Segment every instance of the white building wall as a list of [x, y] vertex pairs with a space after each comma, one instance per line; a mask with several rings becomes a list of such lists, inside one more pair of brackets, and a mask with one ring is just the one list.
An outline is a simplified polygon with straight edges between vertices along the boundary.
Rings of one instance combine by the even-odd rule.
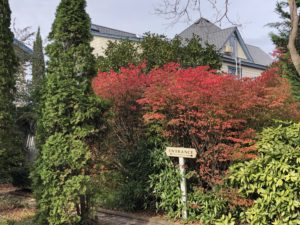
[[[252, 78], [260, 76], [263, 71], [264, 73], [264, 70], [258, 69], [253, 68], [249, 67], [242, 66], [242, 77], [247, 77]], [[228, 66], [236, 67], [235, 66], [234, 64], [225, 63], [223, 62], [222, 64], [221, 71], [227, 73], [228, 73]]]
[[108, 38], [97, 36], [93, 36], [93, 40], [91, 42], [91, 46], [94, 48], [93, 53], [96, 56], [104, 56], [105, 48], [106, 50], [109, 41], [116, 41], [116, 39]]

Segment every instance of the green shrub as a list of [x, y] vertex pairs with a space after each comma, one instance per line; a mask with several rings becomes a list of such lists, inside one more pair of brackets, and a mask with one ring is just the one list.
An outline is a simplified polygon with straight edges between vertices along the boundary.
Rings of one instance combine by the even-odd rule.
[[200, 221], [206, 224], [212, 224], [215, 220], [220, 218], [223, 214], [227, 213], [228, 206], [227, 201], [220, 196], [219, 196], [217, 192], [212, 191], [208, 192], [204, 192], [203, 189], [195, 189], [194, 191], [189, 194], [188, 203], [189, 201], [188, 208], [188, 214], [189, 220], [196, 221]]
[[114, 155], [113, 162], [107, 161], [111, 164], [106, 167], [113, 167], [98, 176], [96, 181], [98, 205], [107, 208], [115, 208], [130, 211], [142, 210], [149, 207], [151, 200], [148, 201], [150, 194], [148, 185], [149, 176], [152, 172], [152, 168], [150, 164], [151, 159], [150, 156], [150, 150], [142, 144], [138, 144], [129, 148], [129, 147], [125, 150], [121, 149]]
[[10, 221], [0, 219], [0, 225], [10, 225], [9, 222]]
[[[152, 149], [151, 160], [153, 169], [153, 173], [150, 177], [150, 189], [155, 197], [156, 209], [164, 212], [171, 218], [176, 219], [181, 218], [182, 214], [183, 205], [181, 201], [181, 196], [180, 183], [181, 177], [177, 162], [179, 158], [170, 158], [165, 153], [165, 147], [168, 145], [164, 138], [160, 135], [161, 131], [161, 126], [157, 124], [156, 125], [152, 124], [148, 129], [148, 142]], [[222, 215], [228, 212], [228, 202], [220, 196], [216, 191], [206, 191], [202, 188], [194, 188], [199, 186], [197, 175], [193, 170], [187, 170], [186, 176], [188, 192], [188, 200], [187, 204], [188, 216], [188, 221], [201, 221], [205, 223], [211, 224], [217, 219], [221, 218]]]
[[33, 223], [32, 219], [27, 219], [17, 222], [10, 221], [6, 220], [1, 220], [0, 218], [0, 225], [32, 225]]
[[29, 189], [31, 185], [30, 173], [30, 169], [29, 166], [23, 166], [25, 167], [16, 168], [12, 170], [12, 184], [17, 187], [23, 188], [27, 188]]
[[[183, 206], [181, 199], [180, 181], [181, 179], [178, 167], [169, 157], [165, 155], [164, 150], [158, 149], [153, 152], [153, 161], [156, 167], [161, 171], [151, 175], [150, 186], [156, 199], [156, 206], [157, 210], [160, 210], [167, 214], [171, 218], [177, 219], [181, 218]], [[186, 174], [188, 186], [188, 200], [187, 205], [188, 209], [188, 221], [200, 221], [206, 224], [212, 224], [217, 219], [221, 218], [222, 215], [228, 213], [228, 205], [227, 201], [214, 191], [204, 191], [204, 189], [192, 188], [193, 184], [192, 177], [195, 172], [191, 171]]]
[[156, 149], [153, 153], [153, 162], [155, 167], [160, 171], [151, 175], [150, 178], [150, 187], [153, 191], [154, 195], [156, 199], [156, 208], [165, 212], [169, 217], [174, 218], [180, 218], [181, 214], [182, 207], [181, 198], [181, 191], [179, 186], [180, 182], [180, 174], [178, 168], [174, 166], [170, 158], [166, 156], [163, 149]]
[[254, 204], [241, 214], [241, 218], [246, 222], [253, 225], [284, 224], [300, 224], [300, 134], [300, 123], [288, 125], [281, 125], [276, 128], [268, 128], [263, 131], [261, 139], [257, 145], [260, 156], [252, 161], [235, 165], [230, 170], [231, 174], [230, 181], [234, 186], [238, 187], [240, 192], [246, 197], [254, 200]]
[[220, 219], [219, 219], [215, 221], [215, 225], [234, 225], [236, 224], [235, 220], [236, 221], [234, 217], [232, 217], [232, 216], [229, 212], [229, 214], [225, 216], [224, 214]]

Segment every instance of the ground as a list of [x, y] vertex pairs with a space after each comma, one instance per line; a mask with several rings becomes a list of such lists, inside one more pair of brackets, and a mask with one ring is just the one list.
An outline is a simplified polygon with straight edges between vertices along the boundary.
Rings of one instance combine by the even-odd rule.
[[9, 185], [0, 185], [0, 225], [32, 225], [32, 219], [35, 213], [35, 202], [30, 193], [26, 191], [22, 191], [15, 188]]
[[[28, 191], [18, 189], [9, 185], [0, 185], [0, 225], [34, 225], [32, 220], [35, 214], [35, 201], [32, 196], [32, 194]], [[95, 214], [96, 214], [94, 220], [95, 224], [108, 225], [177, 225], [181, 223], [176, 223], [166, 220], [163, 215], [159, 215], [145, 212], [143, 213], [128, 213], [109, 210], [102, 209], [98, 209]]]

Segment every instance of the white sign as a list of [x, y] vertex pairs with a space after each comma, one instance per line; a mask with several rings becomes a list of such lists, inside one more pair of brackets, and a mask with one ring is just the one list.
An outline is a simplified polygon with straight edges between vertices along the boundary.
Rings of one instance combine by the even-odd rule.
[[196, 150], [197, 149], [190, 148], [174, 147], [168, 147], [167, 146], [166, 151], [167, 156], [174, 157], [192, 158], [196, 158], [197, 153]]
[[168, 147], [167, 146], [166, 151], [167, 156], [174, 157], [179, 157], [179, 166], [181, 177], [180, 187], [181, 189], [181, 196], [182, 194], [181, 200], [183, 204], [182, 215], [183, 219], [185, 219], [186, 220], [188, 216], [187, 213], [187, 191], [185, 173], [185, 162], [184, 158], [196, 158], [197, 152], [196, 153], [196, 149], [191, 148], [173, 147]]

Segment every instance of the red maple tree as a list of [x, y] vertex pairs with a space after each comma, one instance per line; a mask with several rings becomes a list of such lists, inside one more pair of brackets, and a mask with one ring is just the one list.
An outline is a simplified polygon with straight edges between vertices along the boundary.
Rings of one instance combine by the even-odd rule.
[[166, 65], [162, 68], [154, 69], [147, 74], [142, 73], [144, 65], [136, 67], [123, 68], [120, 73], [111, 72], [107, 73], [99, 73], [93, 82], [93, 88], [99, 96], [113, 101], [117, 111], [124, 110], [138, 110], [143, 117], [146, 124], [153, 123], [159, 123], [163, 129], [163, 134], [173, 146], [195, 147], [198, 152], [198, 161], [193, 165], [199, 167], [199, 178], [208, 185], [213, 185], [222, 181], [222, 177], [232, 162], [250, 159], [256, 157], [255, 144], [256, 132], [264, 127], [272, 124], [274, 119], [289, 120], [295, 120], [299, 119], [298, 105], [291, 95], [290, 87], [287, 81], [279, 76], [276, 68], [269, 69], [256, 79], [238, 79], [231, 75], [218, 73], [204, 66], [195, 68], [182, 69], [179, 65], [172, 63]]

